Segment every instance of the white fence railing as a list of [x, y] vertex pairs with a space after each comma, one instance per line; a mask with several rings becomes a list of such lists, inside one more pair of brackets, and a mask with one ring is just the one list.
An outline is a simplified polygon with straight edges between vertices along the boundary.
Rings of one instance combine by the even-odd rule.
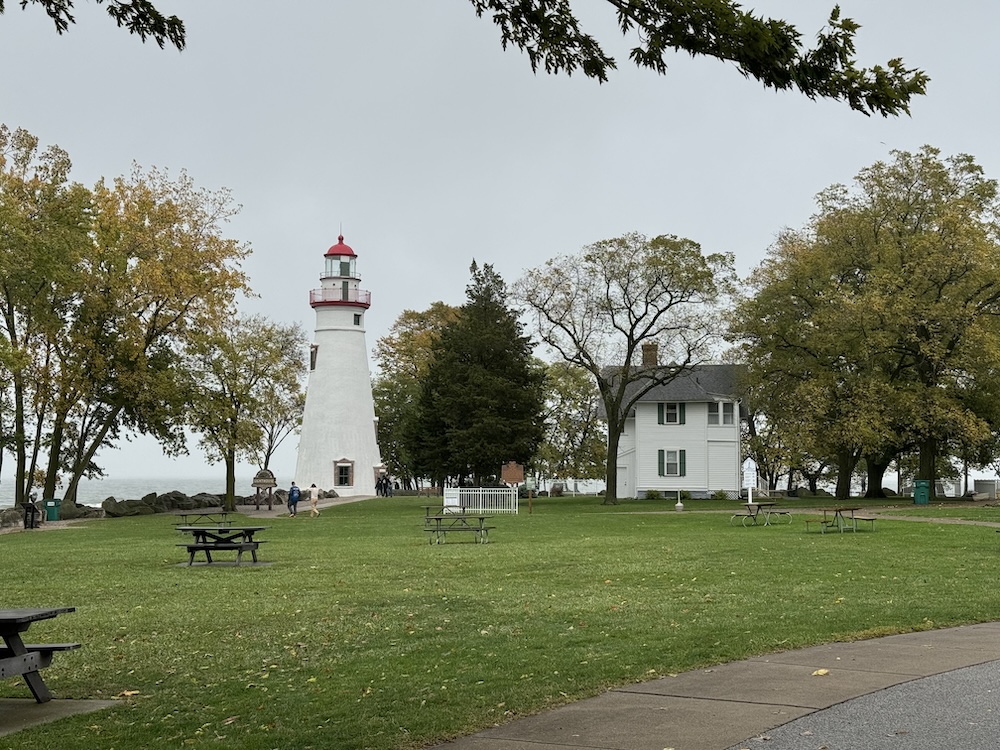
[[498, 488], [475, 488], [464, 487], [460, 488], [443, 488], [443, 505], [446, 512], [505, 513], [518, 514], [518, 492], [517, 487]]

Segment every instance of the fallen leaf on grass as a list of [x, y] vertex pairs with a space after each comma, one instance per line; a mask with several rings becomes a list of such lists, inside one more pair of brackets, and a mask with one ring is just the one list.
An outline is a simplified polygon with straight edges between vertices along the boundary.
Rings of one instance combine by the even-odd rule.
[[829, 674], [829, 670], [824, 668], [816, 670], [812, 674], [812, 676], [824, 676]]

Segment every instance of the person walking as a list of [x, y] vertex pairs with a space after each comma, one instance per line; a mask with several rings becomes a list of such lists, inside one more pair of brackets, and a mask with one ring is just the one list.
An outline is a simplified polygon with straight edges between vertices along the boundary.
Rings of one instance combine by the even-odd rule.
[[290, 517], [295, 517], [297, 514], [297, 507], [300, 497], [300, 489], [293, 480], [289, 489], [287, 505], [289, 510]]
[[319, 490], [314, 482], [308, 490], [310, 503], [310, 516], [312, 517], [320, 515], [320, 511], [318, 510]]

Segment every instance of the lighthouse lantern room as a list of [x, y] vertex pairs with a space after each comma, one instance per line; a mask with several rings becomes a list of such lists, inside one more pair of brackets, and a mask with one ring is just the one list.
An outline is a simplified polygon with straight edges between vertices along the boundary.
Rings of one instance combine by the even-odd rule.
[[364, 315], [370, 306], [370, 292], [361, 289], [356, 255], [341, 237], [324, 255], [324, 271], [320, 279], [320, 288], [310, 291], [310, 304], [317, 314], [314, 341], [310, 353], [310, 366], [298, 452], [295, 480], [298, 485], [306, 488], [313, 484], [324, 490], [334, 490], [340, 496], [375, 495], [375, 481], [383, 470], [377, 441], [377, 420], [375, 416], [365, 336]]

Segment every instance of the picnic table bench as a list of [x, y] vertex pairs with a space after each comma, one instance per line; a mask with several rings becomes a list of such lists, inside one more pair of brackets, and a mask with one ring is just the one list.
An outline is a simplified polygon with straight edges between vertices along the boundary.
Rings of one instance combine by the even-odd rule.
[[58, 651], [65, 651], [80, 648], [80, 643], [25, 644], [22, 639], [22, 634], [35, 622], [56, 617], [60, 614], [76, 611], [74, 607], [0, 609], [0, 630], [5, 646], [0, 649], [0, 678], [23, 677], [36, 701], [42, 703], [51, 700], [51, 695], [40, 674], [40, 670], [50, 666], [53, 654]]

